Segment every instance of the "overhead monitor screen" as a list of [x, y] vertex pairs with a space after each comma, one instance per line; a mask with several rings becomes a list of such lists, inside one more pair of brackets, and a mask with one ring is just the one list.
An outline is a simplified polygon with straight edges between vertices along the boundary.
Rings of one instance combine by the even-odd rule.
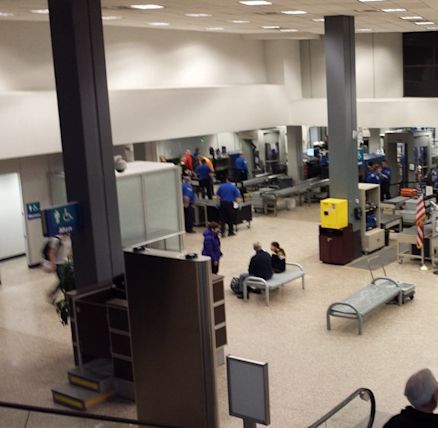
[[312, 148], [308, 148], [307, 151], [307, 156], [312, 157], [314, 157], [315, 153], [315, 150]]
[[262, 363], [231, 356], [227, 356], [227, 362], [229, 409], [230, 415], [251, 421], [266, 425], [270, 425], [269, 389], [268, 374], [268, 363]]

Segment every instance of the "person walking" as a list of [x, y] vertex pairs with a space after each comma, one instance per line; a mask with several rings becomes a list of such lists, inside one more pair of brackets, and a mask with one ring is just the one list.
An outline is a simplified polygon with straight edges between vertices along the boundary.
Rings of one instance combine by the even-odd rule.
[[187, 233], [196, 233], [193, 229], [194, 221], [194, 206], [196, 199], [194, 190], [191, 184], [191, 181], [189, 177], [184, 177], [182, 187], [183, 201], [184, 213], [185, 225], [185, 229]]
[[239, 204], [241, 195], [236, 185], [230, 182], [228, 178], [223, 184], [221, 184], [217, 191], [217, 195], [219, 200], [219, 206], [221, 221], [221, 232], [224, 237], [225, 231], [225, 225], [228, 225], [228, 236], [232, 236], [235, 235], [234, 230], [234, 225], [236, 222], [235, 204]]
[[55, 303], [58, 293], [61, 289], [61, 285], [64, 277], [65, 264], [71, 261], [72, 253], [72, 246], [70, 234], [67, 233], [51, 238], [49, 245], [48, 260], [51, 267], [50, 271], [56, 273], [58, 281], [55, 287], [48, 293], [48, 297], [51, 302]]
[[220, 225], [215, 222], [210, 222], [207, 228], [204, 232], [203, 236], [204, 236], [202, 255], [211, 257], [211, 268], [213, 274], [217, 274], [219, 270], [219, 263], [221, 256], [222, 258], [221, 245], [219, 236], [220, 230]]

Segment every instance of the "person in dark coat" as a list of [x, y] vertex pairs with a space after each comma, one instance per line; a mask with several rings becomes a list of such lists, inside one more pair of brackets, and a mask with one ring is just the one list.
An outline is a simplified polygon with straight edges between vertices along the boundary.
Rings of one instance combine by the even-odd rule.
[[221, 245], [219, 236], [220, 230], [220, 226], [217, 222], [212, 222], [208, 224], [208, 228], [205, 230], [203, 235], [204, 237], [202, 255], [211, 257], [211, 261], [212, 273], [217, 274], [219, 270], [219, 263], [221, 256], [222, 258]]
[[423, 369], [410, 377], [406, 384], [405, 395], [412, 406], [408, 406], [397, 415], [391, 418], [384, 426], [384, 428], [427, 428], [438, 427], [438, 414], [432, 413], [436, 410], [438, 403], [438, 384], [432, 372], [428, 369]]
[[273, 253], [271, 257], [272, 261], [272, 268], [274, 273], [280, 273], [285, 272], [286, 268], [286, 256], [285, 251], [281, 248], [279, 243], [275, 241], [271, 243], [271, 249], [272, 253]]
[[257, 242], [252, 245], [256, 253], [252, 258], [251, 258], [248, 271], [249, 275], [262, 278], [265, 280], [269, 280], [273, 275], [272, 262], [270, 254], [264, 251], [260, 243]]

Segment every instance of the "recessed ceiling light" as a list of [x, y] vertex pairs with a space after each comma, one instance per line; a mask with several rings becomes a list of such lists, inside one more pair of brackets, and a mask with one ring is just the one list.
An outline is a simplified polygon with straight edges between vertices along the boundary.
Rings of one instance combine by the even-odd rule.
[[423, 20], [423, 17], [419, 16], [403, 16], [401, 17], [400, 18], [400, 19], [405, 20]]
[[280, 26], [272, 25], [265, 25], [267, 26], [263, 26], [260, 28], [267, 29], [280, 29]]
[[208, 31], [222, 31], [225, 29], [222, 27], [209, 27], [205, 29]]
[[154, 4], [134, 4], [129, 6], [130, 8], [142, 10], [151, 10], [162, 9], [163, 7], [162, 5]]
[[30, 13], [37, 14], [49, 14], [49, 10], [47, 9], [35, 9], [30, 11], [32, 12]]
[[361, 29], [357, 29], [357, 32], [370, 32], [373, 30], [368, 28], [363, 28]]
[[316, 18], [318, 19], [313, 19], [314, 22], [325, 22], [325, 19], [323, 18]]
[[250, 21], [246, 20], [233, 20], [229, 21], [230, 23], [237, 24], [243, 24], [250, 23]]
[[249, 6], [257, 6], [272, 5], [272, 2], [263, 0], [244, 0], [240, 1], [241, 4]]
[[169, 26], [170, 24], [166, 22], [151, 22], [147, 24], [150, 24], [148, 25], [155, 26], [163, 27], [165, 26]]
[[298, 30], [296, 29], [286, 28], [282, 28], [281, 27], [280, 32], [298, 32]]
[[5, 12], [0, 12], [0, 17], [10, 17], [15, 15], [13, 13]]
[[186, 13], [185, 16], [190, 17], [209, 17], [213, 15], [206, 13], [205, 13]]
[[108, 20], [106, 21], [115, 20], [119, 20], [123, 18], [119, 16], [102, 16], [102, 20]]
[[420, 22], [415, 22], [416, 25], [434, 25], [434, 22], [428, 21], [424, 21]]
[[404, 8], [384, 8], [386, 9], [382, 9], [380, 10], [387, 13], [400, 12], [405, 12], [408, 10]]
[[307, 14], [307, 12], [302, 10], [286, 10], [288, 11], [284, 11], [280, 12], [283, 14], [290, 15], [302, 15]]

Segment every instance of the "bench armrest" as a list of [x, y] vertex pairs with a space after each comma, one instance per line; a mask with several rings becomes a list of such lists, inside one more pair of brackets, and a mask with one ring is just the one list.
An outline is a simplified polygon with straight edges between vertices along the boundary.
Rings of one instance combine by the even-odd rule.
[[299, 268], [299, 271], [300, 269], [303, 273], [304, 271], [304, 270], [303, 266], [297, 263], [292, 263], [286, 262], [286, 266], [294, 266]]
[[354, 312], [358, 317], [362, 315], [357, 309], [357, 308], [352, 305], [352, 304], [344, 302], [337, 302], [330, 305], [327, 310], [327, 315], [332, 313], [333, 306], [334, 307], [339, 305], [341, 306], [345, 306], [353, 310]]
[[266, 281], [262, 278], [253, 276], [249, 276], [245, 278], [243, 282], [246, 284], [250, 281], [257, 284], [265, 286], [267, 285]]
[[400, 288], [400, 285], [394, 280], [390, 278], [386, 277], [378, 277], [374, 279], [373, 278], [372, 284], [374, 285], [378, 285], [377, 282], [377, 281], [381, 280], [382, 281], [388, 281], [390, 282], [397, 287]]

